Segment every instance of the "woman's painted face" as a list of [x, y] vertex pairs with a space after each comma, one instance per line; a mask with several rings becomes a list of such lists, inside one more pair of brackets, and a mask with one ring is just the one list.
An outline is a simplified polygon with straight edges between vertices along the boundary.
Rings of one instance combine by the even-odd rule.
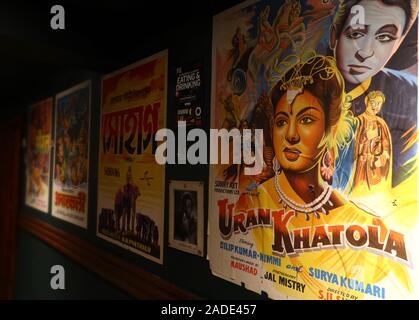
[[336, 56], [338, 67], [347, 82], [357, 84], [362, 82], [373, 76], [385, 67], [387, 63], [399, 47], [403, 39], [402, 34], [406, 21], [406, 17], [403, 9], [398, 6], [390, 6], [385, 4], [380, 1], [368, 1], [364, 0], [359, 3], [358, 9], [363, 8], [365, 21], [361, 21], [362, 15], [362, 11], [356, 10], [350, 14], [339, 36], [336, 51]]
[[297, 172], [302, 172], [311, 168], [317, 161], [320, 150], [318, 146], [325, 132], [325, 115], [322, 107], [318, 100], [309, 91], [304, 91], [303, 93], [296, 96], [291, 105], [287, 101], [287, 94], [284, 94], [278, 102], [275, 111], [273, 134], [274, 150], [277, 158], [282, 169]]

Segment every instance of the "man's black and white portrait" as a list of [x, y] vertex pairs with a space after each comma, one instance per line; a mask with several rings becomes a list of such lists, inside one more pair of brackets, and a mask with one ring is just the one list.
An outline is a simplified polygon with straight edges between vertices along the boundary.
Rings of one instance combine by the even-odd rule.
[[178, 190], [174, 190], [175, 206], [175, 212], [174, 235], [174, 239], [196, 245], [197, 243], [197, 191]]

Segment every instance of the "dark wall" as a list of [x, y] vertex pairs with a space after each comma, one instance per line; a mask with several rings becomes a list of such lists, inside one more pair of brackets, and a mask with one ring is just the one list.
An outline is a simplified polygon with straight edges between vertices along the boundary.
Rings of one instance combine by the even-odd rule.
[[[50, 96], [88, 79], [93, 79], [89, 181], [89, 209], [88, 230], [84, 230], [68, 223], [38, 212], [22, 205], [22, 210], [26, 213], [73, 234], [123, 259], [172, 282], [177, 285], [204, 298], [229, 299], [257, 299], [263, 297], [212, 275], [206, 259], [167, 247], [168, 223], [168, 181], [173, 180], [200, 180], [205, 182], [204, 196], [205, 218], [204, 230], [207, 230], [208, 212], [208, 181], [209, 167], [205, 165], [190, 166], [190, 165], [167, 166], [166, 171], [165, 231], [164, 258], [163, 267], [96, 237], [97, 161], [98, 157], [99, 125], [100, 109], [99, 100], [100, 76], [146, 57], [168, 47], [169, 58], [167, 126], [176, 132], [176, 117], [173, 106], [175, 90], [175, 71], [177, 66], [196, 61], [201, 61], [203, 65], [204, 92], [203, 127], [209, 133], [210, 122], [212, 15], [227, 8], [233, 1], [227, 1], [216, 5], [203, 1], [203, 7], [193, 12], [186, 18], [179, 19], [177, 24], [167, 25], [166, 30], [159, 30], [159, 34], [148, 34], [146, 29], [120, 31], [121, 51], [116, 50], [117, 43], [109, 40], [109, 54], [98, 64], [92, 60], [76, 65], [67, 65], [65, 60], [41, 82], [33, 85], [37, 88], [20, 99], [21, 103], [15, 111], [25, 115], [29, 104]], [[76, 298], [128, 298], [125, 294], [90, 272], [82, 268], [35, 238], [25, 232], [19, 232], [19, 239], [16, 280], [16, 298]], [[63, 292], [50, 290], [49, 282], [51, 277], [49, 271], [52, 264], [65, 264], [67, 279], [67, 290]], [[86, 47], [86, 57], [95, 53], [99, 49]], [[107, 36], [100, 33], [100, 37]]]
[[[116, 288], [100, 277], [88, 271], [61, 254], [44, 243], [37, 238], [21, 230], [18, 234], [17, 263], [15, 291], [14, 299], [130, 299], [130, 297]], [[65, 271], [65, 290], [52, 290], [50, 283], [53, 275], [50, 272], [52, 265], [61, 265]]]

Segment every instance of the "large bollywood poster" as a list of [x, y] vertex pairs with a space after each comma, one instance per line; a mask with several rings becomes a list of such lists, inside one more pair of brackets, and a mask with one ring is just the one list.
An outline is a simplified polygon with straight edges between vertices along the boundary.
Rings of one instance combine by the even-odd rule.
[[99, 174], [97, 218], [97, 236], [158, 263], [163, 264], [165, 167], [156, 162], [155, 155], [157, 147], [156, 132], [166, 126], [167, 76], [167, 51], [165, 50], [118, 71], [105, 76], [102, 81], [101, 124], [99, 159]]
[[[222, 154], [230, 153], [229, 163], [210, 166], [209, 203], [208, 256], [213, 274], [256, 292], [265, 292], [273, 299], [359, 300], [364, 299], [419, 299], [419, 254], [417, 150], [417, 14], [416, 1], [347, 1], [287, 0], [283, 1], [249, 1], [214, 16], [213, 34], [211, 128], [239, 132], [238, 146], [249, 147], [255, 164], [233, 161], [235, 139], [230, 137], [225, 151], [218, 146]], [[244, 134], [250, 129], [251, 136]]]
[[49, 205], [49, 188], [50, 166], [51, 134], [52, 128], [52, 98], [46, 99], [29, 107], [27, 142], [26, 175], [25, 204], [43, 212], [48, 213]]
[[52, 216], [56, 217], [81, 227], [87, 228], [88, 216], [88, 190], [89, 168], [90, 109], [91, 97], [91, 82], [87, 81], [56, 95], [55, 120], [54, 153], [54, 172], [52, 206]]

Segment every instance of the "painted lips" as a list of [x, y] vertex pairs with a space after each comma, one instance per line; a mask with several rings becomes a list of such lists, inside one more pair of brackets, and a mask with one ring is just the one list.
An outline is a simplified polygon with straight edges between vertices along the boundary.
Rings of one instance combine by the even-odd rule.
[[356, 65], [348, 65], [349, 67], [349, 73], [353, 75], [360, 75], [365, 73], [371, 70], [372, 69], [366, 66]]
[[290, 161], [296, 161], [299, 157], [301, 153], [302, 152], [296, 149], [285, 148], [283, 151], [286, 158]]

